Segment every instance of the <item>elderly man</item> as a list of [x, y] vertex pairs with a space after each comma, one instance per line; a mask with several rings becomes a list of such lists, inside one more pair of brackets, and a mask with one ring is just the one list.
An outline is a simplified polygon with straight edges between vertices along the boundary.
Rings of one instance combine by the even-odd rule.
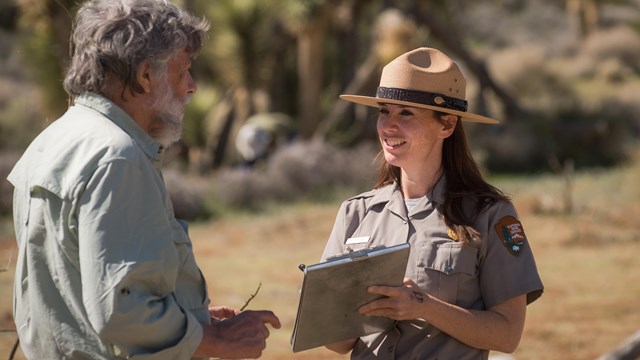
[[92, 0], [84, 4], [78, 12], [73, 37], [74, 54], [63, 84], [74, 103], [65, 114], [41, 133], [28, 148], [9, 176], [14, 187], [14, 220], [20, 252], [16, 271], [14, 316], [23, 351], [29, 359], [186, 359], [194, 357], [253, 358], [260, 356], [269, 333], [266, 323], [279, 328], [279, 319], [270, 311], [240, 311], [226, 307], [210, 307], [205, 281], [196, 263], [185, 225], [176, 220], [160, 171], [164, 149], [180, 138], [185, 105], [196, 88], [189, 69], [193, 58], [201, 48], [209, 24], [188, 14], [165, 0]]

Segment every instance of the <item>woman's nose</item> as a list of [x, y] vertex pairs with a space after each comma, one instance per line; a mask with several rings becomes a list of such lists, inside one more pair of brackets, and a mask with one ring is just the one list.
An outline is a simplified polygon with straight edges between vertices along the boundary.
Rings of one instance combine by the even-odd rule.
[[392, 129], [397, 128], [397, 121], [395, 117], [387, 115], [381, 115], [378, 120], [378, 127], [382, 129]]

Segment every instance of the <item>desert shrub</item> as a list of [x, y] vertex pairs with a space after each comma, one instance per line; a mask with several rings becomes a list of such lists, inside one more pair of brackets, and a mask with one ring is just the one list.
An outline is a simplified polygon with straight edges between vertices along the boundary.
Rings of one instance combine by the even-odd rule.
[[[497, 52], [488, 59], [488, 67], [495, 80], [515, 97], [523, 107], [533, 109], [554, 109], [564, 105], [568, 102], [576, 102], [575, 97], [566, 79], [557, 75], [550, 66], [549, 59], [551, 55], [543, 45], [528, 44], [520, 46], [516, 46]], [[518, 119], [511, 119], [517, 122]]]
[[313, 141], [309, 142], [298, 142], [283, 148], [275, 154], [267, 166], [266, 173], [276, 182], [278, 191], [285, 196], [289, 193], [304, 194], [320, 189], [327, 189], [332, 187], [343, 186], [351, 187], [360, 185], [366, 179], [366, 175], [370, 170], [371, 159], [374, 155], [372, 150], [367, 144], [360, 147], [345, 149], [336, 147], [322, 141]]
[[511, 93], [519, 102], [525, 113], [516, 118], [507, 119], [500, 127], [481, 133], [480, 140], [475, 140], [483, 151], [484, 166], [492, 171], [533, 171], [548, 170], [548, 158], [574, 159], [576, 166], [609, 166], [625, 161], [628, 157], [628, 144], [639, 137], [640, 121], [639, 82], [640, 35], [627, 27], [616, 27], [591, 34], [581, 46], [575, 46], [569, 51], [554, 51], [545, 45], [528, 44], [503, 49], [494, 53], [488, 60], [489, 70], [499, 84]]
[[171, 169], [164, 169], [163, 174], [167, 189], [172, 202], [175, 216], [180, 219], [189, 220], [208, 217], [210, 213], [205, 205], [205, 201], [210, 188], [206, 179], [188, 176], [178, 171]]
[[548, 47], [562, 47], [565, 43], [573, 40], [569, 31], [569, 26], [566, 20], [566, 15], [560, 2], [540, 1], [469, 1], [463, 6], [455, 6], [456, 14], [455, 21], [464, 32], [466, 36], [473, 37], [486, 46], [494, 49], [507, 47], [517, 44], [529, 44], [533, 42], [543, 40]]
[[590, 35], [585, 41], [583, 48], [584, 54], [594, 60], [594, 68], [608, 59], [615, 59], [619, 61], [621, 66], [628, 67], [640, 73], [640, 33], [627, 26], [619, 26], [612, 28], [596, 32]]
[[492, 172], [528, 172], [549, 170], [548, 161], [553, 158], [561, 160], [572, 159], [577, 167], [605, 167], [622, 163], [629, 159], [631, 147], [640, 135], [639, 110], [613, 98], [596, 107], [580, 106], [569, 106], [548, 112], [539, 111], [531, 114], [517, 122], [508, 123], [497, 130], [488, 134], [480, 141], [480, 145], [486, 152], [485, 166]]
[[549, 150], [554, 153], [561, 159], [573, 159], [578, 167], [606, 166], [612, 166], [628, 160], [631, 154], [631, 146], [638, 137], [639, 130], [635, 110], [615, 100], [614, 98], [595, 109], [568, 109], [559, 111], [553, 123], [552, 140], [553, 145]]
[[240, 208], [258, 208], [268, 203], [288, 201], [304, 198], [322, 198], [323, 194], [344, 188], [354, 189], [353, 191], [364, 190], [372, 185], [374, 169], [372, 161], [376, 153], [375, 147], [370, 144], [362, 144], [354, 148], [344, 149], [325, 142], [317, 141], [304, 142], [300, 141], [281, 148], [265, 163], [253, 169], [239, 168], [220, 170], [213, 179], [213, 195], [216, 201], [229, 207]]
[[488, 131], [475, 134], [471, 142], [474, 146], [474, 150], [482, 154], [481, 158], [476, 157], [484, 169], [490, 172], [510, 173], [521, 172], [531, 172], [545, 167], [548, 150], [546, 148], [545, 141], [548, 125], [544, 124], [544, 119], [539, 118], [539, 115], [529, 114], [527, 120], [521, 119], [516, 122], [508, 122]]
[[274, 196], [273, 188], [269, 187], [265, 176], [260, 172], [244, 168], [226, 168], [218, 171], [211, 181], [213, 198], [211, 205], [215, 210], [220, 211], [219, 208], [229, 207], [238, 208], [255, 208], [269, 198]]

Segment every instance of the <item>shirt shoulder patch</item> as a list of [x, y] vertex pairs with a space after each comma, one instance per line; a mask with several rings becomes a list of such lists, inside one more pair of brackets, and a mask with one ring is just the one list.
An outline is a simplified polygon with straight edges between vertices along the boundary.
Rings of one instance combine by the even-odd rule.
[[526, 241], [526, 237], [521, 222], [513, 216], [507, 216], [500, 219], [494, 228], [503, 245], [512, 256], [519, 256], [524, 248]]

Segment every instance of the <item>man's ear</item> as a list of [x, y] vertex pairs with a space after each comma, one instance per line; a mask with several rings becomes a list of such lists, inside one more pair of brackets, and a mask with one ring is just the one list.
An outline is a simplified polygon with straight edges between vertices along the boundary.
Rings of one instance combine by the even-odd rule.
[[151, 86], [152, 68], [149, 62], [145, 60], [140, 63], [137, 70], [136, 78], [139, 84], [146, 94], [150, 92], [152, 88]]
[[441, 122], [443, 126], [442, 130], [441, 131], [441, 137], [443, 138], [447, 138], [452, 135], [456, 127], [458, 121], [460, 121], [458, 116], [448, 114], [441, 117]]

